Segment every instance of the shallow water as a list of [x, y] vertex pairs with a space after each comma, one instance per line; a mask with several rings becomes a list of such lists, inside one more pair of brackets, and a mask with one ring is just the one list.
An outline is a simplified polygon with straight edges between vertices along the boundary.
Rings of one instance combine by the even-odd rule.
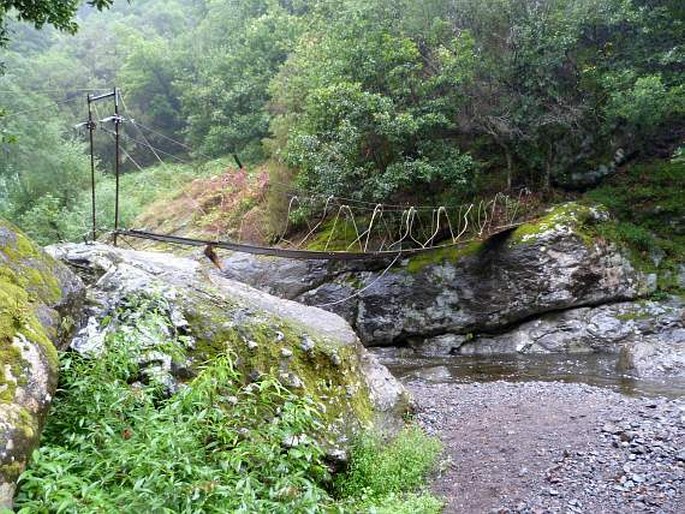
[[460, 383], [487, 382], [501, 380], [512, 382], [527, 381], [556, 381], [574, 383], [581, 383], [607, 388], [631, 396], [655, 396], [676, 397], [685, 396], [685, 378], [679, 378], [637, 378], [617, 371], [618, 355], [610, 354], [587, 354], [507, 355], [428, 357], [416, 356], [410, 349], [390, 347], [370, 349], [397, 378], [403, 381], [417, 380], [438, 383]]

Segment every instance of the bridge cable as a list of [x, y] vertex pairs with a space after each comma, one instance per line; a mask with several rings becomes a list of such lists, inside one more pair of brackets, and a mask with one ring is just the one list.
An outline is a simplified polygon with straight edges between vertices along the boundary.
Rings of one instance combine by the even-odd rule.
[[315, 304], [312, 306], [321, 308], [325, 307], [329, 307], [341, 304], [353, 299], [359, 296], [369, 289], [381, 280], [397, 262], [402, 254], [402, 252], [398, 252], [396, 256], [390, 264], [383, 270], [381, 274], [377, 277], [370, 283], [361, 289], [352, 294], [342, 299], [332, 302], [325, 303], [321, 304]]

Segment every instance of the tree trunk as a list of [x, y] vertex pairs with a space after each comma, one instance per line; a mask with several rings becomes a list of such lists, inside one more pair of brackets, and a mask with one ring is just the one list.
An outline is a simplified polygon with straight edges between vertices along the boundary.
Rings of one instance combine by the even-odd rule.
[[505, 149], [504, 147], [507, 166], [507, 191], [510, 191], [512, 187], [512, 182], [513, 166], [511, 153], [506, 146]]
[[513, 166], [513, 159], [512, 154], [507, 144], [497, 138], [494, 139], [503, 151], [505, 156], [507, 169], [506, 182], [506, 189], [507, 191], [511, 190], [512, 186]]
[[543, 178], [543, 190], [548, 192], [551, 188], [552, 160], [553, 162], [553, 145], [549, 143], [548, 148], [547, 156], [545, 160], [545, 166]]

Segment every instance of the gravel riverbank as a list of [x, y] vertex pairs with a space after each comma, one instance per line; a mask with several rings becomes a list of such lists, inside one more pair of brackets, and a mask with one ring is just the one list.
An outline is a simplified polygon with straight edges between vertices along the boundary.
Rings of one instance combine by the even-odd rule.
[[433, 490], [447, 501], [445, 513], [685, 513], [685, 399], [633, 398], [605, 389], [586, 385], [551, 382], [428, 383], [416, 380], [405, 383], [417, 402], [417, 421], [430, 433], [439, 437], [445, 445], [445, 463], [433, 482]]

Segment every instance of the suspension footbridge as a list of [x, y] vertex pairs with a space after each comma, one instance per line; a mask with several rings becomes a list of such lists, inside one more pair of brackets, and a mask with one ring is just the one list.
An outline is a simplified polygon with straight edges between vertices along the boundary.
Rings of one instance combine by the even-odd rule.
[[[166, 153], [152, 146], [144, 130], [154, 130], [126, 117], [121, 110], [123, 102], [119, 90], [115, 89], [111, 92], [88, 97], [88, 120], [82, 124], [88, 129], [91, 146], [92, 237], [97, 238], [95, 191], [95, 161], [93, 157], [93, 134], [99, 124], [111, 135], [115, 146], [115, 204], [112, 236], [115, 246], [120, 238], [134, 238], [170, 244], [214, 248], [246, 253], [295, 259], [354, 260], [397, 258], [480, 241], [513, 229], [527, 220], [526, 191], [509, 194], [498, 193], [488, 199], [481, 199], [467, 204], [422, 206], [375, 203], [332, 195], [325, 197], [318, 193], [292, 190], [283, 184], [271, 183], [267, 186], [286, 196], [288, 208], [280, 235], [271, 247], [224, 239], [220, 233], [212, 238], [196, 238], [170, 233], [159, 233], [147, 230], [143, 227], [122, 227], [119, 214], [120, 184], [120, 159], [123, 151], [119, 143], [123, 138], [148, 149], [164, 165], [161, 155]], [[96, 121], [93, 116], [96, 103], [112, 99], [115, 107], [112, 115]], [[131, 137], [121, 132], [121, 125], [128, 123], [138, 131], [138, 137]], [[306, 220], [295, 227], [291, 220], [295, 211], [306, 213]], [[242, 162], [234, 155], [237, 166], [242, 170]], [[106, 129], [107, 122], [114, 124], [114, 130]], [[186, 144], [175, 142], [187, 149]]]

